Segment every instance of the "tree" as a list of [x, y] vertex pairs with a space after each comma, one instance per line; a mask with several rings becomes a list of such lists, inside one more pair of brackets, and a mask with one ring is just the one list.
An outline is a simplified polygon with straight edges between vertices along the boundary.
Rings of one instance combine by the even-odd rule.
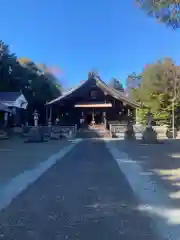
[[124, 92], [124, 89], [122, 84], [118, 79], [114, 78], [112, 78], [109, 84], [110, 87], [115, 89], [121, 92]]
[[136, 1], [140, 7], [146, 11], [149, 16], [152, 16], [158, 19], [158, 21], [165, 23], [168, 26], [170, 26], [175, 29], [180, 27], [180, 0], [136, 0]]
[[[146, 115], [149, 108], [153, 114], [154, 119], [156, 123], [163, 124], [167, 124], [172, 125], [172, 101], [176, 96], [175, 103], [175, 113], [179, 112], [180, 102], [180, 92], [176, 90], [180, 88], [180, 74], [179, 67], [175, 65], [173, 61], [169, 57], [153, 64], [148, 65], [144, 70], [141, 75], [141, 81], [139, 86], [135, 90], [135, 94], [133, 95], [134, 99], [142, 103], [145, 106], [139, 112], [139, 117], [143, 123], [146, 121]], [[177, 126], [179, 123], [178, 114], [174, 114], [177, 116], [175, 121]]]
[[61, 95], [61, 88], [60, 84], [58, 85], [56, 77], [52, 74], [53, 73], [48, 72], [48, 68], [43, 65], [45, 67], [42, 67], [42, 65], [36, 64], [32, 61], [26, 61], [23, 65], [26, 70], [27, 75], [26, 78], [27, 80], [27, 78], [31, 80], [31, 92], [34, 93], [34, 100], [39, 103], [44, 104], [48, 101], [52, 100], [52, 99], [57, 97]]
[[10, 52], [8, 45], [1, 41], [0, 42], [0, 91], [19, 91], [23, 92], [29, 103], [30, 102], [36, 104], [38, 103], [42, 105], [51, 100], [61, 95], [61, 86], [52, 72], [46, 71], [46, 72], [30, 59], [28, 58], [19, 58], [18, 61], [16, 56]]
[[9, 85], [10, 89], [12, 86], [12, 73], [17, 64], [16, 56], [15, 55], [10, 53], [9, 47], [4, 42], [0, 40], [0, 88], [4, 90], [8, 89], [7, 88], [7, 85]]
[[62, 91], [62, 87], [61, 84], [54, 74], [53, 70], [54, 72], [54, 69], [55, 69], [55, 73], [60, 71], [59, 70], [58, 68], [52, 68], [47, 67], [45, 64], [39, 64], [38, 67], [40, 68], [44, 75], [44, 77], [46, 77], [48, 81], [51, 86], [52, 92], [54, 88], [55, 91], [55, 89], [58, 90], [58, 93]]
[[137, 74], [134, 72], [132, 72], [132, 73], [128, 75], [128, 77], [126, 81], [126, 88], [125, 90], [127, 95], [131, 98], [136, 98], [136, 102], [138, 97], [139, 96], [135, 96], [136, 94], [136, 89], [139, 88], [141, 81], [141, 76]]

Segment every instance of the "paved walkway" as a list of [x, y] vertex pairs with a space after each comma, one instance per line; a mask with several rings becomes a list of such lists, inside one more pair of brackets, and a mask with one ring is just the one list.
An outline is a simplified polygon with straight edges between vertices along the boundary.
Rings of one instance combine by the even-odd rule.
[[135, 239], [139, 240], [143, 239], [161, 239], [155, 233], [154, 224], [145, 214], [137, 209], [139, 203], [128, 182], [125, 176], [120, 170], [116, 162], [106, 147], [103, 141], [99, 140], [87, 140], [79, 143], [51, 169], [25, 191], [16, 198], [5, 210], [0, 213], [0, 239], [9, 240], [19, 240], [23, 239], [30, 240], [45, 239], [61, 240], [65, 239], [72, 240], [100, 240]]

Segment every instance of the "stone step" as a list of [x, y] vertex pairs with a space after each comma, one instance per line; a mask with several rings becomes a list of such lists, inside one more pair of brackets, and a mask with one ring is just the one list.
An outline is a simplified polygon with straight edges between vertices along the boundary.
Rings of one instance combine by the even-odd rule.
[[102, 131], [88, 130], [82, 131], [82, 130], [78, 132], [77, 131], [76, 137], [79, 138], [100, 138], [109, 137], [109, 132], [107, 131]]

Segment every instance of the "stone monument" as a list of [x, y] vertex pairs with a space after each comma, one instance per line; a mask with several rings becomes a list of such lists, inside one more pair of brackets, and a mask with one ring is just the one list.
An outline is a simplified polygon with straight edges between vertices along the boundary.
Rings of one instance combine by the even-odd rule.
[[147, 114], [147, 126], [144, 132], [143, 133], [142, 140], [146, 143], [156, 143], [158, 142], [157, 138], [157, 134], [155, 130], [153, 129], [152, 124], [153, 116], [152, 118], [152, 113], [149, 111]]
[[42, 128], [38, 126], [39, 114], [36, 109], [33, 114], [34, 120], [34, 128], [33, 126], [30, 130], [30, 134], [29, 138], [24, 142], [26, 143], [36, 143], [45, 142], [44, 137], [43, 129]]
[[125, 133], [125, 140], [135, 140], [136, 138], [133, 126], [133, 122], [132, 121], [128, 121], [128, 122]]
[[58, 126], [55, 126], [51, 128], [50, 137], [51, 140], [59, 140], [60, 138], [60, 130]]

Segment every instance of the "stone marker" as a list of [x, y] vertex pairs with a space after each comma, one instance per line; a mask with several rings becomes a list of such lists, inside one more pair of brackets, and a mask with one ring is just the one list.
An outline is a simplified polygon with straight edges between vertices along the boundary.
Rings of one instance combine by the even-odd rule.
[[22, 129], [21, 134], [22, 137], [29, 137], [30, 135], [30, 131], [31, 127], [27, 126], [22, 126], [21, 129]]
[[41, 128], [39, 127], [33, 127], [32, 129], [31, 127], [30, 134], [31, 136], [25, 141], [23, 142], [28, 143], [36, 143], [45, 142], [43, 133]]
[[50, 137], [51, 140], [59, 140], [60, 139], [61, 131], [61, 126], [56, 125], [51, 128]]
[[59, 132], [55, 132], [51, 131], [50, 134], [50, 139], [55, 140], [59, 140], [60, 138], [60, 133]]
[[152, 124], [152, 113], [150, 112], [148, 112], [147, 116], [148, 124], [144, 132], [143, 131], [143, 135], [142, 138], [143, 142], [148, 143], [158, 143], [157, 136], [157, 134], [155, 130], [153, 129]]
[[3, 130], [0, 130], [0, 140], [10, 139], [9, 138], [7, 132]]
[[[166, 137], [169, 139], [173, 139], [173, 131], [172, 127], [170, 128], [168, 128], [166, 132]], [[177, 129], [174, 129], [174, 136], [176, 139], [178, 134], [177, 133]]]
[[125, 140], [135, 140], [136, 138], [133, 126], [133, 124], [130, 120], [127, 125], [127, 127], [125, 133]]

